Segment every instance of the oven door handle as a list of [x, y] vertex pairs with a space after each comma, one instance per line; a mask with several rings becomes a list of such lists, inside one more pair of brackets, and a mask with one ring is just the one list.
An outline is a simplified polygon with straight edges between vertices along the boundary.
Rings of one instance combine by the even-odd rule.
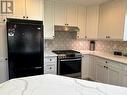
[[59, 61], [80, 61], [82, 59], [80, 58], [76, 59], [63, 59]]

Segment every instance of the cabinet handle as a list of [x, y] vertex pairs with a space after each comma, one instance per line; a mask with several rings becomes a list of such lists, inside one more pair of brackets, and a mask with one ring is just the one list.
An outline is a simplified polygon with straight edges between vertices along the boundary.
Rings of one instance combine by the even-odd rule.
[[25, 17], [28, 18], [28, 17], [29, 16]]
[[67, 26], [69, 25], [68, 23]]
[[105, 63], [108, 63], [106, 60]]
[[22, 17], [25, 18], [25, 16]]
[[106, 68], [106, 66], [103, 67]]

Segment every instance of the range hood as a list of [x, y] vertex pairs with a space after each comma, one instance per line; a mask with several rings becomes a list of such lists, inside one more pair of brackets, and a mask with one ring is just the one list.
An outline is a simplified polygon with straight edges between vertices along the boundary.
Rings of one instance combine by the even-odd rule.
[[58, 32], [78, 32], [79, 30], [79, 28], [75, 26], [67, 26], [55, 25], [54, 28], [55, 26], [55, 31]]

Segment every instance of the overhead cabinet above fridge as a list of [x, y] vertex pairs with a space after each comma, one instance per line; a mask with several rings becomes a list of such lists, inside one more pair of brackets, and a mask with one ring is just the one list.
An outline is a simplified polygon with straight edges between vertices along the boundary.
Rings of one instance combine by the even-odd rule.
[[37, 20], [41, 20], [41, 21], [44, 19], [43, 15], [44, 17], [44, 0], [13, 0], [13, 14], [7, 14], [7, 18], [13, 18], [24, 19]]

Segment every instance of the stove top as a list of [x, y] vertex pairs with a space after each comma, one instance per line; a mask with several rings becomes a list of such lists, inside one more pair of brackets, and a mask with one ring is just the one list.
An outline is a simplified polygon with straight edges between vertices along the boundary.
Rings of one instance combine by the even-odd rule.
[[72, 50], [53, 50], [55, 51], [51, 51], [57, 54], [71, 54], [80, 53], [80, 52]]
[[55, 51], [51, 51], [57, 54], [59, 59], [64, 58], [77, 58], [81, 57], [81, 53], [77, 51], [71, 50], [53, 50]]

